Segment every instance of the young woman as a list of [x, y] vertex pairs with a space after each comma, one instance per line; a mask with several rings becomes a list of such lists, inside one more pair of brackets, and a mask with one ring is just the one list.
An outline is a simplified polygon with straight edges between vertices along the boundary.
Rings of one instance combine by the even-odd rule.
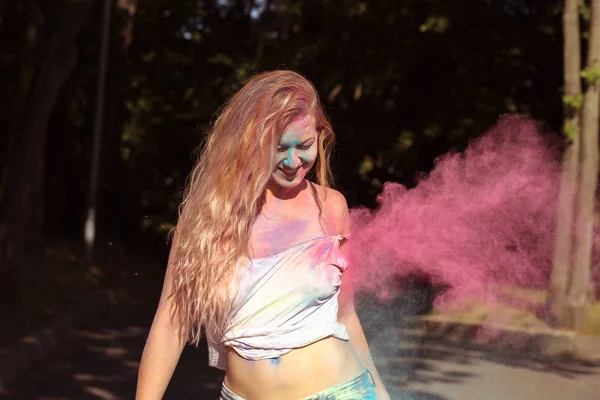
[[[316, 90], [303, 76], [290, 71], [273, 71], [256, 76], [228, 101], [213, 125], [198, 162], [193, 171], [184, 197], [170, 255], [162, 294], [140, 364], [137, 392], [138, 400], [161, 399], [187, 341], [198, 345], [204, 326], [209, 346], [209, 365], [226, 370], [220, 399], [389, 399], [388, 395], [374, 365], [362, 328], [353, 305], [352, 291], [347, 278], [353, 267], [348, 265], [349, 219], [346, 201], [340, 193], [332, 189], [329, 160], [334, 141], [334, 133], [321, 107]], [[310, 182], [306, 176], [312, 172], [317, 183]]]

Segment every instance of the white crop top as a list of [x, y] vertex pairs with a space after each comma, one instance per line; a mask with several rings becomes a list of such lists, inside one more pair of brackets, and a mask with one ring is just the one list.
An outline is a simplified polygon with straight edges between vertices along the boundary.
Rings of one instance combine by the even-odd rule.
[[348, 239], [347, 235], [317, 237], [301, 242], [279, 253], [265, 257], [252, 259], [246, 266], [239, 269], [241, 276], [239, 289], [234, 298], [225, 335], [219, 343], [208, 343], [210, 366], [226, 370], [227, 364], [226, 347], [231, 347], [242, 357], [249, 360], [258, 360], [278, 357], [298, 348], [330, 336], [345, 340], [349, 339], [345, 326], [337, 322], [338, 298], [342, 272], [347, 268], [347, 261], [341, 253], [339, 248], [341, 240]]

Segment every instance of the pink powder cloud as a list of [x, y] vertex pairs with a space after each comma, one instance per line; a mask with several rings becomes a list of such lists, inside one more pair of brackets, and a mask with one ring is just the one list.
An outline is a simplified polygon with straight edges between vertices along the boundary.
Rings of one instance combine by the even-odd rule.
[[560, 164], [560, 153], [537, 122], [515, 115], [502, 117], [498, 124], [472, 143], [463, 153], [447, 154], [437, 160], [434, 170], [414, 188], [409, 190], [396, 183], [386, 183], [378, 199], [379, 207], [372, 211], [364, 208], [351, 210], [353, 237], [351, 258], [357, 290], [375, 292], [382, 298], [395, 296], [395, 289], [392, 284], [394, 276], [423, 272], [430, 275], [435, 283], [449, 284], [452, 288], [441, 300], [448, 301], [465, 297], [489, 299], [499, 285], [513, 285], [536, 288], [546, 287], [551, 266]]

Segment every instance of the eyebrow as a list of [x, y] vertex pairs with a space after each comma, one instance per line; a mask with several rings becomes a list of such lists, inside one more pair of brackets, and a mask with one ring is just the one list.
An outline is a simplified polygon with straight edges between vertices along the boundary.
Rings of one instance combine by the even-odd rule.
[[[305, 145], [312, 141], [313, 143], [315, 140], [315, 138], [314, 137], [310, 137], [298, 143], [301, 145]], [[279, 145], [280, 146], [288, 146], [288, 144], [284, 142], [280, 142]]]

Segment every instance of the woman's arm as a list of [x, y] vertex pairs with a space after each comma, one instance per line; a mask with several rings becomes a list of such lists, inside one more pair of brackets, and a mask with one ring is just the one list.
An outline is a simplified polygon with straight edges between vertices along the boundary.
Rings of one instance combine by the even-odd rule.
[[[378, 372], [371, 356], [370, 350], [359, 319], [351, 299], [351, 295], [347, 295], [349, 286], [344, 287], [343, 283], [339, 299], [340, 307], [338, 313], [338, 322], [344, 324], [348, 333], [350, 338], [350, 342], [362, 364], [372, 373], [375, 383], [377, 396], [378, 400], [389, 400], [390, 397]], [[346, 290], [346, 295], [342, 296], [345, 288]]]
[[[172, 282], [172, 265], [175, 246], [172, 246], [162, 291], [159, 303], [143, 352], [139, 369], [136, 396], [136, 400], [147, 400], [162, 399], [185, 345], [185, 341], [181, 340], [179, 335], [176, 321], [172, 320], [170, 311], [172, 306], [172, 300], [169, 296]], [[175, 243], [176, 237], [172, 242]]]
[[[377, 370], [371, 355], [370, 350], [359, 319], [354, 306], [354, 294], [351, 281], [346, 274], [352, 273], [352, 265], [344, 274], [346, 279], [342, 278], [342, 283], [338, 300], [338, 322], [344, 324], [350, 338], [350, 342], [361, 362], [372, 374], [375, 381], [376, 388], [376, 392], [378, 400], [389, 400], [390, 397]], [[342, 234], [346, 234], [350, 232], [350, 222], [347, 204], [343, 195], [336, 193], [336, 213], [338, 216], [338, 233]], [[341, 251], [347, 260], [349, 260], [349, 241], [344, 241], [341, 246]]]

